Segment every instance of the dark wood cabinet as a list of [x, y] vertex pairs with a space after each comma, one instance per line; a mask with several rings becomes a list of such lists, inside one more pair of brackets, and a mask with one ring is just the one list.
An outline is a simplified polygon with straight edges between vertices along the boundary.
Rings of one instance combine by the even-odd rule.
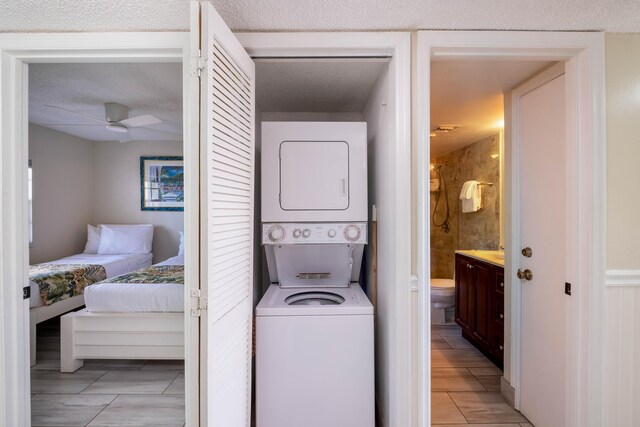
[[473, 300], [472, 292], [475, 285], [475, 275], [471, 268], [471, 264], [466, 258], [456, 257], [455, 286], [455, 313], [456, 323], [461, 326], [465, 330], [471, 330], [473, 321], [474, 312], [471, 308], [471, 304]]
[[456, 253], [455, 274], [456, 282], [455, 303], [456, 323], [462, 327], [462, 335], [502, 369], [503, 365], [504, 341], [504, 268], [484, 261], [462, 255]]

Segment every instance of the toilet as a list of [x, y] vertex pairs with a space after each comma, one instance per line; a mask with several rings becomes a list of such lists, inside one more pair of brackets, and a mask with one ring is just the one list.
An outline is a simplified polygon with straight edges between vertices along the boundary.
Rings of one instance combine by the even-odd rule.
[[430, 287], [431, 303], [431, 325], [449, 325], [455, 323], [455, 314], [454, 310], [455, 302], [455, 283], [453, 279], [432, 278]]

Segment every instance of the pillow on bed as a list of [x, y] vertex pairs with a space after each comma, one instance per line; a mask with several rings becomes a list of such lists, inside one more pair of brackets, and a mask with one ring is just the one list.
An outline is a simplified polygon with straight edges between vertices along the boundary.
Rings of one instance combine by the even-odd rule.
[[153, 235], [154, 226], [149, 224], [133, 225], [109, 225], [101, 224], [102, 229], [98, 254], [119, 254], [150, 253], [152, 249]]
[[180, 239], [178, 255], [184, 255], [184, 233], [183, 231], [179, 231]]
[[94, 227], [88, 224], [87, 227], [87, 242], [84, 251], [85, 254], [97, 254], [99, 249], [101, 234], [101, 230], [100, 226]]

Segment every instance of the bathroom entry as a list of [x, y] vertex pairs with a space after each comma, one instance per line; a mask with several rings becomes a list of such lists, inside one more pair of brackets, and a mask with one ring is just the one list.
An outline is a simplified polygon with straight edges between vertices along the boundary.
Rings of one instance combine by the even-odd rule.
[[[505, 345], [505, 329], [509, 328], [509, 299], [505, 298], [504, 249], [509, 240], [505, 236], [504, 218], [505, 123], [505, 101], [510, 99], [512, 89], [553, 64], [541, 61], [431, 61], [431, 93], [430, 176], [429, 195], [430, 199], [431, 289], [431, 359], [432, 425], [451, 423], [520, 423], [528, 421], [524, 414], [513, 409], [513, 397], [508, 396], [509, 370], [503, 371], [511, 356]], [[477, 413], [468, 409], [470, 404], [485, 406], [490, 418], [478, 418]]]

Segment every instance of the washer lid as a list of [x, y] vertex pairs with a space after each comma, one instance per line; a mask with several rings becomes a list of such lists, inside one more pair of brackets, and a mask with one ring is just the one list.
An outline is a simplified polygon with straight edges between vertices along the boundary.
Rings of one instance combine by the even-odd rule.
[[349, 287], [353, 264], [353, 254], [354, 244], [301, 244], [297, 245], [285, 244], [274, 246], [274, 254], [279, 283], [281, 287]]
[[455, 281], [452, 279], [445, 279], [437, 278], [433, 279], [432, 277], [431, 281], [431, 285], [429, 286], [436, 288], [454, 288], [455, 286]]
[[351, 315], [365, 315], [372, 316], [373, 308], [366, 295], [358, 283], [352, 283], [348, 287], [340, 288], [309, 288], [305, 289], [295, 288], [283, 288], [274, 284], [270, 285], [267, 291], [258, 304], [255, 311], [257, 317], [281, 316], [318, 316]]

